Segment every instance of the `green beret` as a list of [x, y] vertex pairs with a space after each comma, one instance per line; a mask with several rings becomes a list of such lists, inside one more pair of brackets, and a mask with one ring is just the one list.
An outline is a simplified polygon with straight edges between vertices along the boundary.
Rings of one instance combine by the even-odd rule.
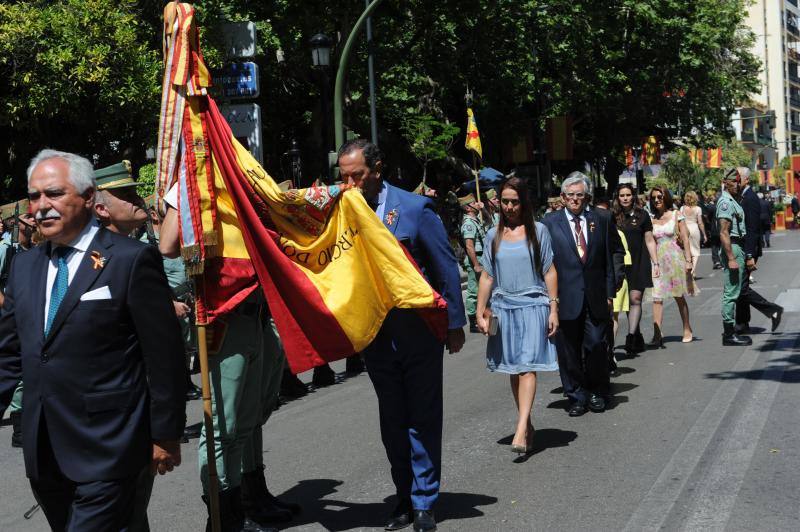
[[107, 167], [95, 170], [94, 177], [96, 182], [97, 190], [105, 190], [129, 187], [135, 187], [141, 185], [132, 179], [131, 172], [131, 163], [126, 160], [121, 162]]

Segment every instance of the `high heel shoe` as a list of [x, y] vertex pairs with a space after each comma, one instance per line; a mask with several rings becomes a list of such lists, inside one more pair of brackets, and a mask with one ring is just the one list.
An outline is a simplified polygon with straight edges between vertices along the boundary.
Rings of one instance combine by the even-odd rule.
[[528, 430], [526, 437], [526, 442], [525, 446], [513, 444], [511, 446], [511, 451], [516, 454], [520, 454], [521, 455], [530, 453], [533, 449], [533, 445], [531, 441], [535, 430], [533, 426], [531, 425]]
[[647, 345], [648, 348], [661, 348], [661, 349], [665, 348], [662, 334], [660, 328], [657, 324], [654, 324], [654, 329], [653, 338]]
[[694, 339], [693, 334], [694, 333], [690, 332], [688, 337], [686, 336], [685, 335], [682, 339], [682, 343], [691, 343]]
[[629, 358], [636, 356], [635, 346], [636, 338], [635, 334], [628, 334], [626, 337], [624, 350], [625, 348], [626, 357]]
[[636, 330], [638, 331], [634, 334], [633, 351], [636, 354], [643, 353], [646, 349], [645, 344], [643, 336], [640, 331]]

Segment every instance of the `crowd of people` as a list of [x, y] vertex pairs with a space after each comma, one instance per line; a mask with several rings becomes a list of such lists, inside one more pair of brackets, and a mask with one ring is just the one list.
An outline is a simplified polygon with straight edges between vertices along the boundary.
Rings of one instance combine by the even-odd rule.
[[[593, 200], [593, 183], [584, 173], [574, 172], [562, 181], [560, 197], [538, 221], [526, 180], [511, 175], [495, 188], [461, 197], [460, 241], [454, 246], [431, 198], [394, 187], [384, 179], [382, 154], [376, 145], [357, 139], [342, 146], [338, 160], [342, 180], [359, 188], [376, 215], [406, 248], [430, 283], [447, 303], [448, 332], [444, 341], [428, 331], [415, 310], [392, 309], [368, 349], [348, 360], [348, 370], [366, 369], [377, 394], [381, 433], [398, 501], [384, 528], [434, 530], [441, 469], [443, 351], [458, 352], [465, 343], [464, 327], [486, 337], [487, 370], [508, 375], [518, 415], [511, 450], [519, 454], [531, 453], [536, 436], [532, 413], [539, 371], [559, 371], [570, 417], [604, 411], [611, 400], [610, 380], [616, 373], [615, 340], [622, 312], [627, 314], [626, 357], [665, 346], [662, 332], [664, 300], [674, 298], [682, 321], [682, 342], [694, 341], [687, 298], [698, 293], [695, 276], [702, 244], [716, 246], [715, 259], [725, 271], [722, 301], [723, 345], [749, 345], [750, 305], [771, 318], [773, 331], [779, 326], [783, 309], [758, 295], [749, 284], [764, 242], [763, 203], [749, 185], [747, 168], [727, 170], [712, 214], [694, 192], [687, 192], [679, 209], [666, 187], [654, 187], [643, 196], [630, 184], [620, 184], [610, 201]], [[125, 162], [98, 170], [79, 155], [45, 149], [32, 160], [28, 169], [29, 211], [8, 221], [18, 229], [0, 245], [0, 412], [10, 409], [13, 428], [12, 446], [22, 446], [31, 487], [53, 530], [148, 530], [147, 509], [155, 474], [165, 474], [181, 464], [180, 442], [198, 435], [186, 431], [185, 402], [200, 395], [190, 378], [196, 341], [191, 324], [191, 283], [181, 261], [176, 190], [167, 193], [164, 212], [149, 211]], [[268, 488], [261, 430], [278, 404], [281, 389], [305, 387], [286, 367], [284, 351], [264, 293], [256, 290], [212, 330], [210, 369], [213, 433], [199, 437], [198, 458], [203, 500], [207, 503], [217, 496], [223, 531], [271, 531], [271, 523], [289, 522], [302, 508], [272, 495]], [[653, 338], [646, 344], [640, 326], [646, 290], [652, 292]], [[214, 441], [216, 482], [210, 478], [206, 440]], [[314, 374], [318, 384], [330, 384], [329, 368]], [[466, 295], [462, 296], [459, 261], [467, 276]]]

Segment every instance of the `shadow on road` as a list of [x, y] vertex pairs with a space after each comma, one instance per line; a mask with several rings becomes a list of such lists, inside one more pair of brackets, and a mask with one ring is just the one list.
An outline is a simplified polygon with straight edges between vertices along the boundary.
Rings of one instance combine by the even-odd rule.
[[[565, 447], [577, 439], [577, 433], [573, 431], [564, 430], [553, 428], [547, 428], [543, 429], [536, 429], [534, 435], [534, 440], [533, 449], [530, 453], [520, 456], [514, 460], [514, 463], [524, 463], [533, 456], [551, 448]], [[513, 440], [514, 434], [507, 435], [496, 442], [501, 445], [510, 445]]]
[[[382, 528], [396, 504], [395, 496], [388, 497], [381, 503], [356, 503], [324, 498], [336, 492], [342, 481], [330, 479], [301, 480], [297, 485], [280, 495], [281, 499], [296, 502], [302, 505], [303, 513], [295, 518], [290, 525], [295, 526], [318, 524], [321, 528], [331, 531], [342, 531], [359, 528]], [[441, 492], [435, 512], [438, 522], [479, 517], [485, 514], [477, 507], [497, 504], [497, 497], [466, 493]]]
[[[772, 375], [766, 373], [766, 368], [760, 368], [744, 371], [730, 371], [706, 374], [705, 377], [710, 379], [727, 380], [737, 379], [758, 380], [775, 380]], [[785, 357], [772, 361], [772, 365], [777, 365], [784, 366], [785, 370], [779, 375], [778, 382], [791, 383], [800, 383], [800, 354]]]

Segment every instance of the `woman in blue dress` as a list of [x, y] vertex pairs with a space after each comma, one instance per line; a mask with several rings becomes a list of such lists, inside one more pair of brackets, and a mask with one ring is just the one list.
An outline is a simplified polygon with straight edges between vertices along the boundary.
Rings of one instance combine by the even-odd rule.
[[[533, 210], [526, 183], [515, 177], [507, 180], [500, 188], [501, 216], [498, 225], [486, 234], [482, 259], [483, 271], [479, 283], [477, 310], [477, 322], [481, 331], [489, 336], [487, 347], [487, 366], [490, 371], [509, 374], [512, 391], [519, 415], [511, 451], [521, 454], [531, 452], [534, 429], [530, 419], [535, 395], [537, 371], [558, 371], [556, 347], [553, 339], [559, 326], [557, 277], [549, 232], [543, 224], [534, 221]], [[491, 322], [495, 317], [497, 321], [496, 332], [491, 335]]]

